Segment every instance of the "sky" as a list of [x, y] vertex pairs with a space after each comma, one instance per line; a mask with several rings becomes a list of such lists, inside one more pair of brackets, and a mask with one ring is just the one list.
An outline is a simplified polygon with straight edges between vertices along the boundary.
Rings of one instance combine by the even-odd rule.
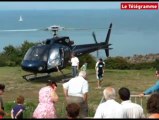
[[119, 9], [120, 7], [120, 2], [105, 2], [107, 1], [103, 2], [104, 1], [99, 2], [95, 1], [94, 3], [93, 1], [87, 2], [81, 2], [77, 1], [79, 2], [72, 1], [62, 2], [63, 1], [59, 2], [54, 1], [52, 2], [49, 1], [45, 2], [41, 1], [35, 2], [36, 1], [32, 2], [27, 1], [23, 2], [25, 1], [20, 2], [18, 1], [11, 2], [7, 1], [9, 2], [2, 1], [4, 2], [0, 2], [0, 10], [38, 10], [43, 9], [43, 10], [60, 9]]

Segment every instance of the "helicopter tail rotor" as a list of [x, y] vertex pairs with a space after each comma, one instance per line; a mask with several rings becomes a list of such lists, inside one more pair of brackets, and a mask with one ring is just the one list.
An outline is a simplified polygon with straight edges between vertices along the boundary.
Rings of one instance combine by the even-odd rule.
[[[92, 35], [96, 44], [98, 44], [95, 33], [93, 31]], [[97, 59], [99, 56], [99, 51], [97, 49]]]
[[109, 49], [113, 49], [108, 47], [112, 44], [109, 44], [109, 40], [111, 32], [112, 26], [112, 22], [109, 27], [108, 31], [105, 42], [107, 46], [107, 48], [105, 50], [106, 56], [109, 57]]

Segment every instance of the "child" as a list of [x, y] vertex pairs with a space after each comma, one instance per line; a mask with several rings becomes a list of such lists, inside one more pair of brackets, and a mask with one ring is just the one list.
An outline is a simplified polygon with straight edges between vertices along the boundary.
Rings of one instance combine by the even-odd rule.
[[80, 71], [86, 71], [87, 69], [87, 63], [85, 62], [80, 69], [82, 70]]
[[24, 104], [23, 106], [24, 102], [24, 97], [22, 96], [18, 96], [17, 99], [17, 104], [12, 108], [11, 113], [11, 118], [14, 119], [19, 118], [23, 118], [23, 112], [25, 109]]

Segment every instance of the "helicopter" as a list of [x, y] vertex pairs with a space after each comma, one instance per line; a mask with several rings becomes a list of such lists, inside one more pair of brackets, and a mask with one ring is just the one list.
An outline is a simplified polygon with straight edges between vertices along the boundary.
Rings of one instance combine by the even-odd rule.
[[[107, 57], [109, 57], [109, 49], [113, 49], [108, 47], [113, 44], [109, 44], [109, 40], [111, 32], [112, 27], [112, 23], [110, 23], [106, 37], [105, 41], [103, 42], [98, 43], [96, 39], [96, 36], [94, 32], [92, 33], [95, 43], [89, 44], [78, 45], [74, 45], [74, 41], [70, 40], [71, 39], [67, 36], [59, 36], [58, 37], [57, 32], [64, 30], [69, 30], [69, 28], [65, 28], [60, 26], [54, 25], [42, 30], [48, 31], [52, 31], [53, 33], [53, 37], [47, 39], [41, 43], [29, 48], [24, 57], [21, 63], [21, 68], [25, 71], [33, 73], [34, 74], [25, 75], [22, 77], [26, 80], [29, 80], [30, 78], [28, 76], [34, 75], [35, 79], [37, 77], [37, 73], [44, 73], [51, 74], [49, 73], [54, 72], [61, 71], [62, 75], [63, 74], [62, 69], [64, 69], [67, 65], [71, 64], [69, 62], [71, 54], [73, 53], [78, 57], [92, 52], [97, 51], [101, 49], [104, 49]], [[32, 31], [36, 31], [39, 29], [32, 29]], [[87, 30], [85, 29], [75, 29], [78, 30]]]

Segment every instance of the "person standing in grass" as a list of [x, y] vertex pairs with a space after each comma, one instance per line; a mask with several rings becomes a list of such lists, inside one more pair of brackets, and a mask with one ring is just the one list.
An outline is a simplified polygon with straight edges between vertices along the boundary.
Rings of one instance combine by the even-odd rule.
[[87, 69], [87, 62], [86, 62], [81, 66], [80, 70], [82, 71], [86, 71]]
[[71, 55], [71, 59], [70, 63], [71, 61], [72, 73], [72, 77], [76, 77], [78, 74], [79, 64], [79, 60], [77, 56], [76, 58], [74, 51]]
[[80, 71], [78, 76], [71, 79], [67, 82], [63, 84], [63, 89], [65, 97], [67, 104], [74, 103], [76, 103], [80, 105], [80, 110], [79, 117], [81, 118], [88, 117], [88, 102], [87, 104], [89, 86], [88, 81], [86, 79], [86, 71]]
[[21, 95], [17, 97], [17, 102], [16, 100], [17, 104], [12, 108], [11, 113], [11, 118], [14, 119], [23, 119], [23, 113], [25, 109], [25, 106], [22, 104], [24, 104], [24, 100], [25, 100], [23, 96], [21, 96]]
[[103, 79], [104, 71], [105, 63], [104, 63], [102, 58], [100, 58], [96, 64], [95, 67], [97, 80], [97, 88], [100, 89], [101, 87], [101, 83]]
[[37, 119], [41, 118], [39, 119], [46, 118], [57, 118], [57, 116], [55, 107], [55, 103], [57, 102], [59, 98], [56, 92], [57, 88], [57, 86], [56, 82], [49, 80], [47, 86], [44, 87], [40, 89], [39, 94], [39, 103], [35, 110], [34, 110], [33, 114], [33, 118], [39, 118]]

